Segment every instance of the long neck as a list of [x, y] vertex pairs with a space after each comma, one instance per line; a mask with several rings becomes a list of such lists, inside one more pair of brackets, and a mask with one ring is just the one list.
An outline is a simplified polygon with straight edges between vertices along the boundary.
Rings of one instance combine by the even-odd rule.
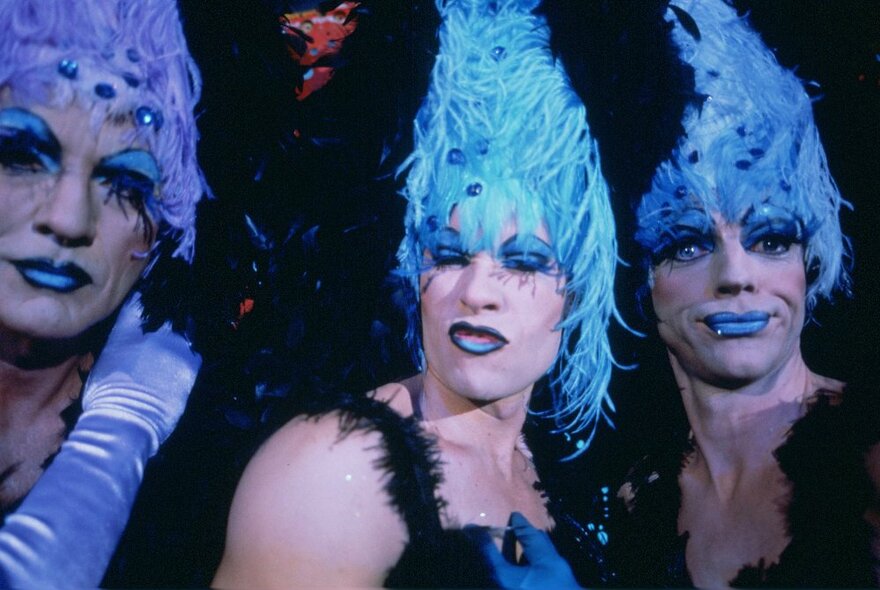
[[728, 481], [735, 483], [743, 473], [772, 460], [771, 452], [783, 442], [791, 424], [803, 414], [806, 400], [825, 382], [832, 382], [810, 372], [797, 350], [781, 367], [757, 380], [733, 389], [726, 389], [706, 382], [684, 370], [673, 354], [669, 355], [698, 451], [698, 456], [714, 482]]

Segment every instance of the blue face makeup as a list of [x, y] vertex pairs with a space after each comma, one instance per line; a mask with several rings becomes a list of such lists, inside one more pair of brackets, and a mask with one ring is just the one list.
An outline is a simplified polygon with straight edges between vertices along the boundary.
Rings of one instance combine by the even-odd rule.
[[464, 249], [462, 242], [460, 233], [456, 230], [450, 227], [445, 227], [432, 233], [428, 239], [428, 243], [427, 248], [430, 254], [432, 266], [464, 266], [468, 264], [472, 255]]
[[61, 168], [61, 147], [56, 137], [42, 118], [26, 110], [18, 108], [0, 109], [0, 166], [8, 173], [15, 174], [58, 173]]
[[[548, 274], [558, 273], [558, 269], [552, 247], [543, 240], [532, 234], [523, 236], [515, 235], [507, 239], [499, 248], [494, 256], [505, 269], [523, 273], [541, 272]], [[460, 233], [451, 227], [445, 227], [434, 233], [431, 238], [428, 247], [433, 266], [466, 266], [474, 254], [464, 249]]]
[[514, 236], [505, 241], [498, 250], [497, 257], [504, 268], [527, 273], [539, 272], [550, 274], [558, 271], [553, 250], [551, 246], [543, 240], [534, 235], [529, 234], [524, 236]]
[[117, 153], [103, 158], [93, 171], [92, 178], [107, 190], [106, 202], [114, 197], [124, 212], [127, 206], [133, 208], [141, 219], [144, 226], [144, 238], [151, 242], [153, 229], [147, 210], [155, 211], [156, 188], [161, 179], [159, 168], [155, 158], [148, 151], [133, 149]]
[[160, 180], [160, 174], [158, 165], [151, 154], [142, 150], [128, 150], [104, 158], [94, 169], [92, 177], [102, 185], [108, 187], [108, 196], [115, 197], [120, 201], [125, 201], [135, 206], [139, 203], [145, 203], [154, 198], [156, 186]]
[[449, 329], [448, 333], [451, 340], [454, 345], [465, 352], [479, 356], [491, 353], [502, 348], [510, 342], [498, 331], [485, 326], [474, 326], [467, 322], [455, 322]]
[[677, 262], [687, 262], [698, 259], [714, 250], [714, 225], [708, 215], [701, 209], [688, 209], [675, 219], [674, 223], [663, 229], [659, 242], [652, 250], [651, 259], [654, 266], [658, 265], [666, 261]]
[[36, 288], [46, 289], [62, 293], [68, 293], [92, 283], [92, 277], [79, 266], [73, 263], [59, 263], [47, 258], [32, 258], [28, 259], [18, 260], [12, 262], [25, 281]]
[[[804, 225], [793, 213], [783, 208], [770, 204], [763, 204], [749, 209], [740, 221], [741, 229], [741, 242], [744, 250], [771, 256], [778, 256], [787, 253], [793, 244], [804, 243], [805, 235]], [[714, 225], [710, 218], [700, 210], [690, 210], [677, 219], [675, 223], [668, 228], [664, 228], [661, 243], [652, 251], [652, 263], [658, 265], [666, 261], [685, 263], [699, 258], [714, 251], [715, 246]]]
[[740, 314], [729, 312], [718, 312], [705, 317], [703, 321], [712, 331], [723, 337], [730, 338], [750, 336], [762, 330], [769, 322], [769, 314], [761, 311], [752, 311]]
[[741, 238], [744, 249], [767, 255], [782, 255], [788, 252], [793, 244], [803, 244], [805, 237], [804, 224], [788, 210], [771, 204], [764, 204], [750, 210], [743, 216]]

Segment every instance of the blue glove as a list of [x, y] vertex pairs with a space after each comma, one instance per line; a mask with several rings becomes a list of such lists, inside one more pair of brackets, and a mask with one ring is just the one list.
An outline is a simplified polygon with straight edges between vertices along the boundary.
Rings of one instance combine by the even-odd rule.
[[142, 478], [145, 464], [171, 432], [184, 408], [201, 363], [200, 357], [191, 351], [185, 339], [165, 326], [155, 333], [144, 334], [140, 326], [141, 306], [136, 295], [125, 304], [83, 391], [83, 412], [60, 451], [17, 510], [7, 518], [0, 532], [0, 587], [69, 588], [96, 587], [100, 582], [126, 524]]
[[512, 512], [509, 522], [509, 529], [522, 546], [523, 554], [528, 563], [522, 566], [513, 563], [503, 556], [486, 530], [479, 527], [466, 527], [471, 539], [476, 542], [482, 554], [492, 569], [495, 582], [501, 587], [511, 589], [552, 588], [557, 589], [571, 589], [580, 588], [569, 565], [556, 551], [547, 533], [536, 528], [520, 513]]

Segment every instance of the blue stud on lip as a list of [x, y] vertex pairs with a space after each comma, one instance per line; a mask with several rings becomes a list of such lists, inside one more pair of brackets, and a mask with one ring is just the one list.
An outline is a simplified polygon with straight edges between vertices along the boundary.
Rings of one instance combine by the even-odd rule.
[[64, 77], [72, 80], [77, 78], [78, 70], [78, 63], [74, 60], [68, 59], [64, 59], [59, 62], [57, 69], [58, 73]]
[[135, 111], [135, 118], [138, 124], [142, 126], [151, 126], [158, 131], [161, 127], [164, 121], [163, 117], [160, 111], [151, 108], [147, 106], [140, 106]]
[[469, 196], [474, 197], [479, 196], [482, 192], [483, 186], [479, 183], [473, 183], [467, 186], [466, 191]]
[[506, 53], [506, 49], [501, 46], [496, 46], [491, 51], [493, 59], [496, 61], [499, 61], [505, 57]]
[[106, 99], [111, 99], [116, 96], [116, 92], [112, 85], [105, 83], [99, 83], [95, 85], [94, 90], [95, 94], [101, 98]]

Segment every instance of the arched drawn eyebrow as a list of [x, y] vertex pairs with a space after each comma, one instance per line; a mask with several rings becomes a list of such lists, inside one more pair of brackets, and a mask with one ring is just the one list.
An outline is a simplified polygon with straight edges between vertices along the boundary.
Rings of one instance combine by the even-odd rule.
[[29, 141], [33, 142], [33, 147], [39, 150], [39, 152], [60, 165], [61, 155], [61, 148], [60, 143], [48, 124], [38, 115], [28, 110], [16, 106], [0, 110], [0, 135], [8, 137], [15, 133], [25, 132], [29, 134]]

